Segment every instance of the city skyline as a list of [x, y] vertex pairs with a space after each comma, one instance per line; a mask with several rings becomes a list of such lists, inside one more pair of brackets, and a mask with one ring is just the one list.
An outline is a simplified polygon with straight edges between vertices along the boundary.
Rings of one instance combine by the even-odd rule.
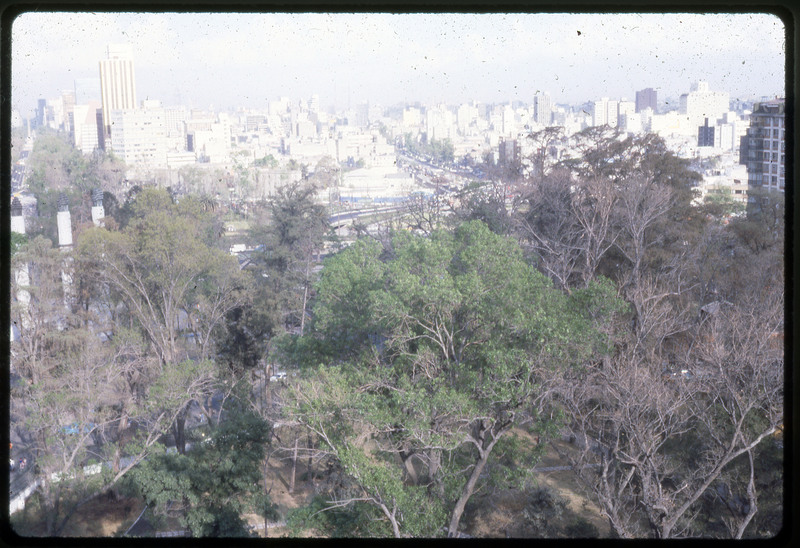
[[784, 95], [785, 42], [783, 21], [771, 14], [327, 14], [23, 13], [12, 24], [12, 107], [28, 117], [39, 98], [52, 98], [73, 87], [75, 79], [96, 77], [108, 43], [129, 43], [134, 53], [138, 99], [159, 99], [164, 104], [182, 104], [198, 108], [263, 108], [278, 96], [307, 99], [318, 93], [321, 107], [350, 108], [365, 101], [386, 106], [402, 102], [445, 103], [522, 101], [532, 104], [536, 92], [548, 92], [554, 103], [578, 104], [605, 96], [633, 100], [638, 89], [654, 88], [661, 100], [687, 93], [692, 82], [707, 80], [711, 89], [729, 92], [732, 99]]

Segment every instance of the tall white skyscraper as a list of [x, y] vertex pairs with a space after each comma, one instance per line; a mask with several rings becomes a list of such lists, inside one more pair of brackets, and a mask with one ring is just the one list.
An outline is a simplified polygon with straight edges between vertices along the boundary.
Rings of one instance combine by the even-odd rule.
[[534, 97], [534, 119], [539, 125], [548, 126], [552, 123], [552, 102], [549, 94], [545, 92], [546, 93], [537, 93]]
[[106, 136], [111, 134], [111, 111], [133, 109], [137, 107], [134, 67], [130, 45], [120, 44], [122, 45], [108, 45], [107, 50], [107, 59], [101, 60], [99, 64], [103, 121]]
[[592, 120], [592, 126], [600, 126], [608, 124], [608, 112], [609, 100], [606, 96], [597, 101], [594, 101], [593, 105]]

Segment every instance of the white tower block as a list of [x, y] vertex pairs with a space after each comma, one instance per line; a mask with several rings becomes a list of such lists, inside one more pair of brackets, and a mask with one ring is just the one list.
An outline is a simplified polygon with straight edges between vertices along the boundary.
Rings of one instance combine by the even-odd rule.
[[[61, 251], [66, 252], [71, 250], [73, 242], [71, 228], [71, 220], [68, 200], [64, 194], [60, 194], [58, 201], [58, 209], [57, 218], [59, 245]], [[65, 308], [70, 311], [73, 294], [72, 277], [71, 273], [72, 267], [71, 257], [67, 256], [64, 261], [61, 273]]]
[[103, 220], [104, 216], [103, 197], [103, 191], [100, 189], [94, 189], [92, 192], [92, 204], [93, 204], [91, 212], [92, 218], [94, 225], [100, 227], [104, 225]]
[[72, 246], [73, 242], [72, 238], [71, 223], [71, 219], [68, 200], [64, 194], [61, 194], [58, 199], [58, 205], [57, 222], [59, 245], [62, 248]]
[[22, 212], [22, 206], [18, 198], [14, 197], [11, 204], [11, 231], [24, 235], [26, 232], [24, 218]]

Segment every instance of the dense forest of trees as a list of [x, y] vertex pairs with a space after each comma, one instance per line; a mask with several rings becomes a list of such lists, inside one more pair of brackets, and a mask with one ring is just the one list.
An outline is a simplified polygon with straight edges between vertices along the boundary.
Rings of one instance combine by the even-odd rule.
[[[473, 185], [439, 203], [414, 202], [408, 218], [418, 229], [367, 233], [319, 263], [330, 236], [326, 210], [313, 197], [326, 184], [320, 174], [288, 185], [256, 211], [248, 238], [254, 250], [245, 269], [223, 249], [222, 211], [189, 194], [177, 200], [166, 190], [136, 187], [111, 207], [105, 227], [81, 226], [73, 251], [55, 249], [54, 227], [41, 223], [12, 246], [11, 271], [28, 268], [29, 280], [12, 276], [11, 296], [26, 292], [30, 299], [12, 301], [11, 317], [21, 332], [11, 351], [19, 381], [12, 388], [11, 401], [23, 402], [41, 484], [36, 495], [45, 523], [16, 522], [19, 532], [58, 535], [83, 505], [104, 493], [131, 495], [146, 501], [152, 521], [175, 517], [196, 536], [246, 536], [245, 513], [276, 517], [265, 481], [272, 453], [292, 457], [292, 490], [297, 460], [308, 458], [308, 478], [321, 477], [314, 500], [287, 516], [292, 532], [339, 536], [457, 536], [480, 496], [495, 489], [516, 489], [532, 497], [519, 518], [534, 529], [548, 510], [532, 471], [552, 439], [573, 441], [560, 455], [617, 538], [751, 538], [775, 536], [783, 525], [783, 460], [784, 352], [783, 199], [753, 190], [753, 207], [743, 216], [726, 196], [696, 202], [697, 175], [655, 135], [623, 138], [608, 128], [591, 128], [572, 137], [574, 156], [558, 159], [537, 152], [530, 176]], [[60, 168], [58, 173], [33, 169], [40, 200], [58, 190], [89, 192], [70, 176], [78, 161], [48, 138], [34, 152]], [[201, 410], [206, 444], [186, 428], [192, 409]], [[280, 389], [269, 379], [278, 366], [292, 375]], [[83, 476], [84, 464], [111, 462], [98, 476]], [[111, 158], [91, 159], [98, 182]], [[551, 128], [530, 137], [545, 145], [557, 137]], [[538, 444], [521, 443], [521, 432], [536, 437]], [[538, 527], [546, 535], [580, 534]]]

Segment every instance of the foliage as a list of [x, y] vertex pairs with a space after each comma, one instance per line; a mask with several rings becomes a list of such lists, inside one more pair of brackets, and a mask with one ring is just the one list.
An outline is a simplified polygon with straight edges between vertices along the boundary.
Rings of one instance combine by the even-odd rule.
[[522, 513], [527, 525], [532, 531], [534, 537], [552, 538], [556, 535], [557, 529], [552, 525], [552, 521], [560, 518], [567, 506], [567, 501], [547, 487], [540, 487], [532, 490], [528, 495], [526, 503]]
[[28, 239], [27, 235], [14, 232], [10, 232], [10, 256], [12, 257], [19, 251], [21, 247], [27, 243]]
[[404, 145], [407, 151], [413, 155], [417, 155], [430, 157], [433, 162], [440, 165], [452, 164], [454, 160], [454, 148], [450, 139], [439, 140], [435, 139], [428, 141], [418, 141], [413, 138], [410, 133], [404, 134]]
[[156, 514], [178, 514], [182, 524], [188, 527], [194, 537], [234, 537], [249, 536], [242, 514], [254, 501], [258, 503], [262, 514], [273, 515], [272, 503], [264, 496], [258, 484], [260, 477], [259, 467], [265, 456], [265, 446], [269, 437], [269, 427], [262, 419], [240, 405], [230, 410], [229, 417], [213, 430], [210, 442], [201, 444], [185, 454], [172, 454], [156, 455], [144, 462], [130, 474], [130, 482]]
[[[601, 284], [578, 296], [575, 302], [555, 290], [547, 279], [525, 263], [517, 243], [492, 233], [484, 223], [472, 222], [462, 225], [453, 233], [435, 231], [428, 239], [400, 232], [392, 238], [390, 251], [373, 241], [361, 240], [327, 261], [319, 284], [313, 334], [325, 342], [331, 359], [343, 361], [343, 365], [318, 367], [308, 381], [300, 383], [292, 393], [296, 403], [291, 414], [321, 437], [355, 483], [365, 492], [359, 499], [377, 506], [392, 524], [395, 536], [421, 530], [418, 521], [409, 522], [406, 506], [445, 501], [442, 510], [425, 515], [450, 515], [452, 534], [494, 447], [513, 425], [533, 421], [543, 426], [548, 419], [534, 411], [547, 391], [548, 376], [557, 376], [557, 369], [584, 361], [594, 349], [575, 338], [592, 333], [595, 318], [573, 312], [581, 304], [599, 315], [620, 305], [593, 302], [616, 298]], [[416, 490], [425, 477], [430, 486], [424, 491]], [[435, 531], [442, 521], [423, 526], [428, 531]], [[457, 472], [472, 460], [471, 473]], [[378, 452], [368, 448], [375, 443]]]
[[[225, 314], [240, 302], [246, 283], [233, 258], [213, 247], [215, 236], [213, 224], [196, 199], [185, 199], [176, 204], [164, 190], [144, 189], [124, 207], [128, 212], [128, 219], [117, 233], [99, 227], [86, 230], [78, 245], [78, 256], [83, 265], [83, 275], [107, 287], [120, 297], [130, 314], [137, 322], [164, 363], [180, 360], [180, 332], [185, 329], [193, 334], [201, 358], [209, 355], [211, 334], [220, 325]], [[178, 321], [179, 314], [186, 318], [185, 323]]]
[[112, 154], [97, 150], [91, 155], [84, 155], [73, 146], [66, 135], [50, 131], [45, 131], [37, 137], [27, 162], [30, 172], [27, 178], [29, 187], [38, 198], [48, 192], [76, 191], [80, 193], [87, 193], [96, 188], [113, 191], [118, 191], [125, 175], [125, 164]]

